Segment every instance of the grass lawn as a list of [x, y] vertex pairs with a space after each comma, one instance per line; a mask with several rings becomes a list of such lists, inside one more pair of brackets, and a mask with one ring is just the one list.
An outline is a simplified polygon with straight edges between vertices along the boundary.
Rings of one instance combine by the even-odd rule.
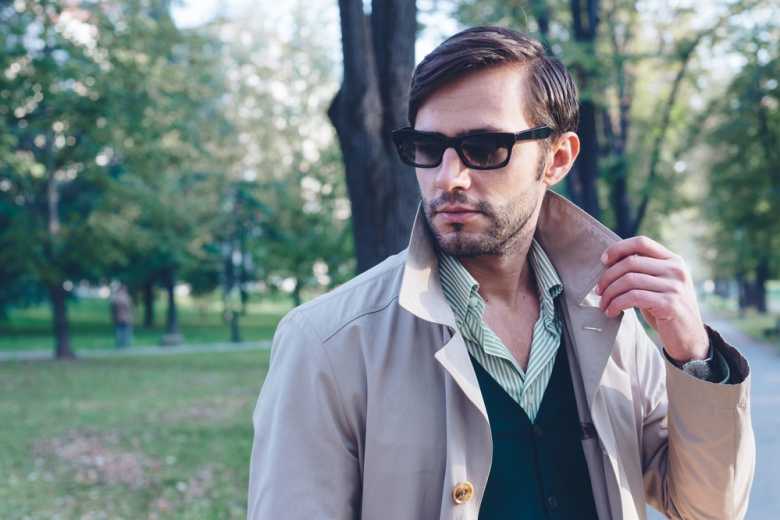
[[244, 519], [249, 457], [252, 437], [251, 413], [267, 368], [268, 350], [255, 350], [242, 352], [185, 354], [173, 356], [118, 357], [70, 362], [0, 362], [0, 519]]
[[[6, 320], [0, 322], [0, 351], [48, 349], [53, 349], [51, 313], [48, 305], [42, 304], [31, 307], [11, 310]], [[109, 302], [105, 299], [72, 299], [68, 305], [72, 346], [76, 349], [103, 349], [114, 348], [114, 333], [110, 317]], [[178, 304], [180, 329], [186, 343], [201, 343], [226, 342], [230, 340], [229, 326], [222, 320], [220, 302], [214, 299], [183, 299]], [[279, 320], [292, 306], [288, 299], [277, 297], [249, 304], [247, 314], [240, 319], [241, 340], [248, 341], [270, 339]], [[161, 299], [155, 306], [155, 326], [148, 329], [138, 326], [142, 310], [139, 305], [135, 307], [136, 325], [133, 332], [135, 345], [159, 345], [164, 332], [166, 306]]]

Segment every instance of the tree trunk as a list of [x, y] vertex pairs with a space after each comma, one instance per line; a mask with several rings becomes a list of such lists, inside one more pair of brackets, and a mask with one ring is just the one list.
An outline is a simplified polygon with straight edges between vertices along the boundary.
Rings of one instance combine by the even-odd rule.
[[296, 279], [294, 288], [291, 294], [293, 301], [294, 307], [299, 307], [302, 303], [301, 289], [302, 289], [300, 281]]
[[602, 108], [603, 134], [606, 142], [605, 149], [611, 156], [610, 161], [612, 165], [607, 175], [610, 203], [615, 219], [614, 231], [622, 238], [628, 238], [634, 234], [632, 209], [628, 189], [629, 168], [627, 151], [631, 121], [630, 115], [633, 97], [633, 76], [626, 67], [626, 42], [630, 37], [631, 32], [629, 28], [620, 37], [613, 12], [608, 10], [606, 14], [608, 33], [617, 83], [617, 116], [615, 125], [607, 107]]
[[223, 262], [223, 317], [229, 326], [231, 342], [237, 343], [241, 341], [240, 333], [239, 320], [243, 306], [242, 301], [240, 276], [243, 276], [240, 270], [237, 274], [237, 270], [243, 269], [244, 251], [241, 249], [241, 262], [240, 267], [234, 263], [235, 242], [231, 241]]
[[151, 282], [147, 282], [143, 287], [143, 299], [144, 313], [143, 326], [146, 328], [150, 328], [154, 326], [154, 307], [155, 297], [154, 284]]
[[[53, 132], [49, 131], [46, 139], [45, 156], [47, 177], [46, 184], [46, 196], [47, 240], [44, 245], [47, 259], [53, 265], [58, 266], [58, 254], [60, 247], [60, 236], [61, 232], [59, 210], [60, 193], [55, 173], [56, 169], [55, 155], [52, 148], [54, 139]], [[63, 286], [63, 280], [57, 276], [53, 276], [54, 282], [48, 282], [47, 286], [52, 313], [55, 355], [55, 359], [72, 359], [76, 356], [71, 347], [67, 311], [67, 294]], [[44, 52], [48, 55], [51, 50], [47, 44]]]
[[166, 333], [171, 334], [179, 334], [178, 321], [178, 316], [175, 297], [175, 276], [173, 272], [170, 272], [166, 285], [166, 291], [168, 299], [166, 326]]
[[231, 342], [236, 343], [241, 343], [241, 337], [239, 324], [239, 320], [240, 314], [238, 309], [232, 309], [230, 312], [230, 322]]
[[735, 276], [737, 283], [737, 297], [738, 309], [740, 317], [744, 316], [746, 310], [749, 305], [749, 301], [750, 285], [742, 271], [738, 271]]
[[414, 214], [419, 202], [418, 190], [413, 170], [400, 162], [390, 137], [391, 131], [406, 124], [405, 110], [408, 102], [408, 90], [414, 63], [414, 50], [416, 30], [416, 8], [414, 0], [373, 1], [371, 16], [365, 15], [362, 0], [339, 0], [342, 36], [343, 64], [343, 82], [328, 111], [328, 115], [336, 130], [344, 160], [348, 192], [352, 206], [352, 222], [358, 272], [364, 271], [404, 248], [407, 244]]
[[615, 222], [614, 231], [622, 238], [628, 238], [634, 234], [633, 221], [630, 205], [627, 182], [628, 171], [624, 161], [624, 157], [620, 157], [611, 177], [610, 190], [610, 200], [615, 216]]
[[240, 316], [246, 316], [247, 314], [249, 299], [249, 294], [247, 290], [245, 285], [242, 285], [240, 291]]
[[55, 359], [73, 359], [76, 357], [74, 352], [71, 347], [67, 311], [67, 293], [61, 283], [48, 286], [49, 296], [53, 320], [53, 331], [55, 342]]
[[[531, 0], [531, 9], [537, 22], [539, 35], [542, 42], [546, 48], [550, 49], [549, 32], [550, 21], [551, 15], [550, 8], [546, 0]], [[524, 11], [518, 14], [524, 15]], [[516, 19], [520, 19], [519, 15]]]
[[167, 274], [165, 280], [165, 284], [167, 299], [166, 332], [162, 339], [163, 345], [177, 345], [181, 343], [183, 339], [179, 330], [178, 315], [175, 296], [176, 274], [175, 269], [170, 269]]
[[246, 233], [242, 230], [239, 239], [239, 244], [241, 256], [241, 262], [239, 268], [238, 285], [240, 301], [240, 316], [246, 316], [249, 298], [249, 294], [247, 290], [248, 276], [248, 267], [247, 269], [248, 256], [246, 240]]
[[753, 302], [759, 313], [766, 314], [768, 310], [767, 303], [767, 293], [766, 286], [769, 279], [769, 260], [767, 256], [763, 256], [759, 261], [756, 271], [754, 285], [753, 297], [754, 301]]
[[[580, 119], [578, 132], [581, 140], [581, 148], [575, 169], [567, 176], [567, 187], [572, 200], [595, 218], [599, 219], [601, 211], [598, 198], [597, 183], [599, 174], [598, 165], [599, 146], [597, 130], [597, 107], [589, 90], [595, 73], [590, 65], [575, 65], [574, 68], [582, 96], [580, 100]], [[589, 55], [595, 55], [597, 30], [599, 21], [599, 0], [570, 0], [574, 36], [576, 41], [584, 48], [588, 50]]]

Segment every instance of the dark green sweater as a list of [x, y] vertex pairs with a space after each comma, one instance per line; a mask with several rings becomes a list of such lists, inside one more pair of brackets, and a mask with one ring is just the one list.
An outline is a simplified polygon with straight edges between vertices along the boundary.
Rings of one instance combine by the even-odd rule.
[[546, 389], [536, 423], [532, 423], [524, 411], [472, 357], [489, 418], [493, 440], [493, 461], [479, 516], [480, 520], [514, 520], [559, 519], [596, 520], [597, 516], [588, 472], [582, 449], [583, 429], [578, 417], [565, 345], [561, 345], [558, 351], [552, 376]]

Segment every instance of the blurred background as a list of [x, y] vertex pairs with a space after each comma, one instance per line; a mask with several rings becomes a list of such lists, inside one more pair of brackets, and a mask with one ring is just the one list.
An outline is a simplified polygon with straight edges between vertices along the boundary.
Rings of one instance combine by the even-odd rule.
[[[499, 24], [533, 33], [569, 66], [581, 90], [581, 156], [565, 183], [556, 188], [623, 237], [646, 233], [684, 256], [692, 269], [706, 317], [729, 330], [757, 352], [768, 377], [754, 381], [756, 411], [767, 422], [779, 403], [772, 391], [780, 377], [780, 191], [780, 6], [777, 0], [292, 0], [284, 2], [265, 0], [0, 0], [0, 317], [0, 518], [239, 518], [244, 517], [252, 409], [267, 367], [269, 343], [278, 320], [292, 307], [326, 291], [405, 247], [418, 196], [413, 172], [397, 160], [388, 133], [406, 124], [406, 96], [413, 65], [447, 36], [468, 25]], [[767, 464], [756, 485], [754, 519], [780, 505], [770, 488], [779, 475]], [[756, 429], [760, 440], [780, 467], [779, 442]]]

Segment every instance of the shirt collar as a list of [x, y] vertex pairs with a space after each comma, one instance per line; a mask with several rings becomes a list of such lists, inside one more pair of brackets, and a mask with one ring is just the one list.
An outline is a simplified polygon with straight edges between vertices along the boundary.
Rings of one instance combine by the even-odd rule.
[[[440, 276], [444, 294], [451, 307], [457, 321], [463, 323], [467, 321], [466, 316], [475, 315], [481, 318], [485, 305], [484, 299], [478, 294], [479, 287], [478, 283], [458, 259], [441, 251], [437, 251]], [[545, 327], [552, 332], [557, 332], [554, 299], [560, 295], [563, 289], [562, 283], [554, 267], [541, 246], [536, 240], [532, 239], [528, 254], [530, 265], [537, 284], [541, 313]]]
[[458, 259], [438, 250], [439, 270], [443, 290], [457, 320], [463, 321], [468, 312], [476, 310], [480, 318], [484, 309], [484, 301], [478, 292], [479, 284]]
[[558, 274], [541, 245], [533, 238], [528, 256], [536, 281], [539, 293], [540, 311], [544, 322], [544, 326], [551, 332], [558, 332], [557, 326], [555, 307], [555, 299], [563, 292], [563, 285]]

